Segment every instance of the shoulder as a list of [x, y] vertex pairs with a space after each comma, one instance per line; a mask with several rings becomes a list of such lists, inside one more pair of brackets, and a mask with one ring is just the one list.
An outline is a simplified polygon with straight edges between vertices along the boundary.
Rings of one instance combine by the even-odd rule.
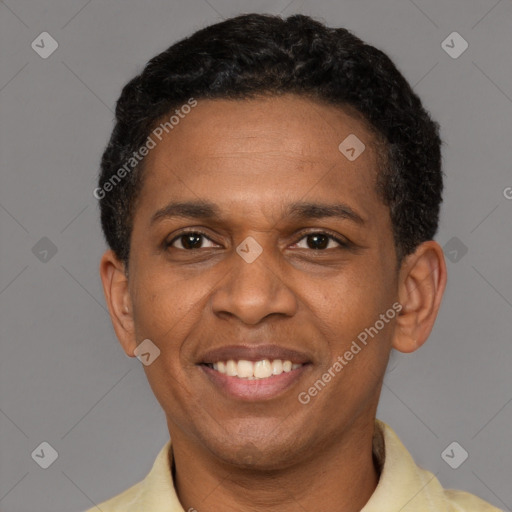
[[504, 512], [475, 495], [464, 491], [451, 489], [445, 489], [444, 492], [446, 502], [451, 506], [450, 511], [457, 512]]
[[386, 512], [394, 510], [402, 510], [402, 512], [423, 512], [427, 511], [446, 512], [502, 512], [477, 496], [461, 490], [445, 489], [435, 475], [416, 464], [411, 455], [390, 426], [377, 419], [373, 442], [373, 454], [381, 469], [381, 474], [377, 488], [362, 512]]
[[128, 510], [128, 507], [133, 504], [142, 505], [140, 498], [143, 489], [144, 481], [141, 481], [115, 496], [89, 509], [84, 512], [97, 512], [101, 510], [101, 512], [116, 512], [122, 510]]

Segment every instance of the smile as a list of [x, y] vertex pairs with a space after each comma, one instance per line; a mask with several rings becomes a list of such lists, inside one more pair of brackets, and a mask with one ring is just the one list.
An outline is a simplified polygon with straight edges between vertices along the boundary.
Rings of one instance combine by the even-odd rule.
[[258, 361], [240, 360], [235, 360], [231, 359], [226, 361], [220, 361], [206, 365], [219, 373], [232, 377], [236, 377], [240, 379], [254, 380], [259, 379], [266, 379], [274, 376], [278, 376], [284, 373], [288, 373], [303, 366], [303, 364], [293, 363], [289, 360], [275, 359], [274, 360], [264, 359]]

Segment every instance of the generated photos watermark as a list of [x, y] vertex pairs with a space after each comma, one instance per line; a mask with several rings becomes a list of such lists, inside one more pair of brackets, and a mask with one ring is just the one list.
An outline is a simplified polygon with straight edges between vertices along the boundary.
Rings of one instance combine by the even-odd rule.
[[310, 403], [311, 399], [324, 389], [328, 383], [340, 373], [348, 364], [368, 343], [369, 337], [373, 339], [385, 326], [399, 314], [403, 307], [399, 302], [395, 302], [384, 314], [380, 314], [379, 319], [371, 326], [366, 328], [358, 334], [357, 340], [353, 340], [351, 345], [343, 355], [339, 355], [331, 367], [305, 391], [300, 392], [297, 397], [299, 402], [304, 405]]
[[95, 188], [93, 192], [94, 197], [99, 200], [104, 198], [108, 192], [112, 191], [119, 182], [124, 178], [148, 155], [150, 151], [156, 147], [157, 143], [156, 138], [159, 142], [163, 139], [164, 135], [170, 133], [180, 122], [180, 120], [185, 118], [198, 103], [194, 98], [190, 98], [186, 103], [174, 111], [174, 114], [169, 117], [168, 121], [163, 122], [158, 125], [147, 138], [144, 144], [128, 158], [124, 165], [121, 167], [100, 187]]

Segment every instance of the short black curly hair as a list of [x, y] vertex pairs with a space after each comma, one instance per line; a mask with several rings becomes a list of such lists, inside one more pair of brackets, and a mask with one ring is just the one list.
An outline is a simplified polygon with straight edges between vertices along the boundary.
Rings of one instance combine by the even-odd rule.
[[432, 119], [411, 87], [386, 54], [363, 41], [344, 28], [330, 28], [306, 15], [294, 15], [285, 19], [274, 15], [245, 14], [209, 26], [178, 42], [150, 60], [142, 72], [125, 85], [116, 105], [116, 123], [101, 161], [101, 171], [95, 195], [100, 201], [102, 227], [107, 243], [121, 261], [128, 265], [134, 212], [142, 183], [143, 160], [132, 163], [134, 171], [119, 174], [164, 116], [193, 99], [230, 99], [241, 100], [264, 95], [296, 94], [309, 97], [330, 105], [355, 109], [377, 137], [385, 142], [385, 156], [380, 164], [376, 185], [378, 194], [389, 208], [398, 260], [413, 252], [419, 244], [434, 237], [437, 230], [443, 185], [439, 125]]

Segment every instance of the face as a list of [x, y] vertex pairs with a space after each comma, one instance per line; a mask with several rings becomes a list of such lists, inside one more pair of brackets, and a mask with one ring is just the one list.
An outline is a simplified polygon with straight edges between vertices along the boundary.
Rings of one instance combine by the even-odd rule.
[[[134, 344], [149, 338], [160, 350], [160, 355], [152, 364], [144, 367], [150, 384], [167, 417], [171, 437], [184, 439], [226, 462], [243, 465], [246, 455], [256, 450], [260, 464], [279, 468], [328, 446], [357, 420], [372, 422], [389, 354], [394, 324], [391, 314], [380, 320], [397, 300], [397, 264], [389, 212], [374, 191], [378, 164], [374, 138], [361, 121], [342, 110], [294, 96], [239, 101], [202, 100], [146, 157], [144, 182], [134, 216], [128, 286], [134, 325]], [[352, 162], [337, 147], [352, 133], [366, 145], [364, 151]], [[359, 341], [371, 326], [366, 345]]]

